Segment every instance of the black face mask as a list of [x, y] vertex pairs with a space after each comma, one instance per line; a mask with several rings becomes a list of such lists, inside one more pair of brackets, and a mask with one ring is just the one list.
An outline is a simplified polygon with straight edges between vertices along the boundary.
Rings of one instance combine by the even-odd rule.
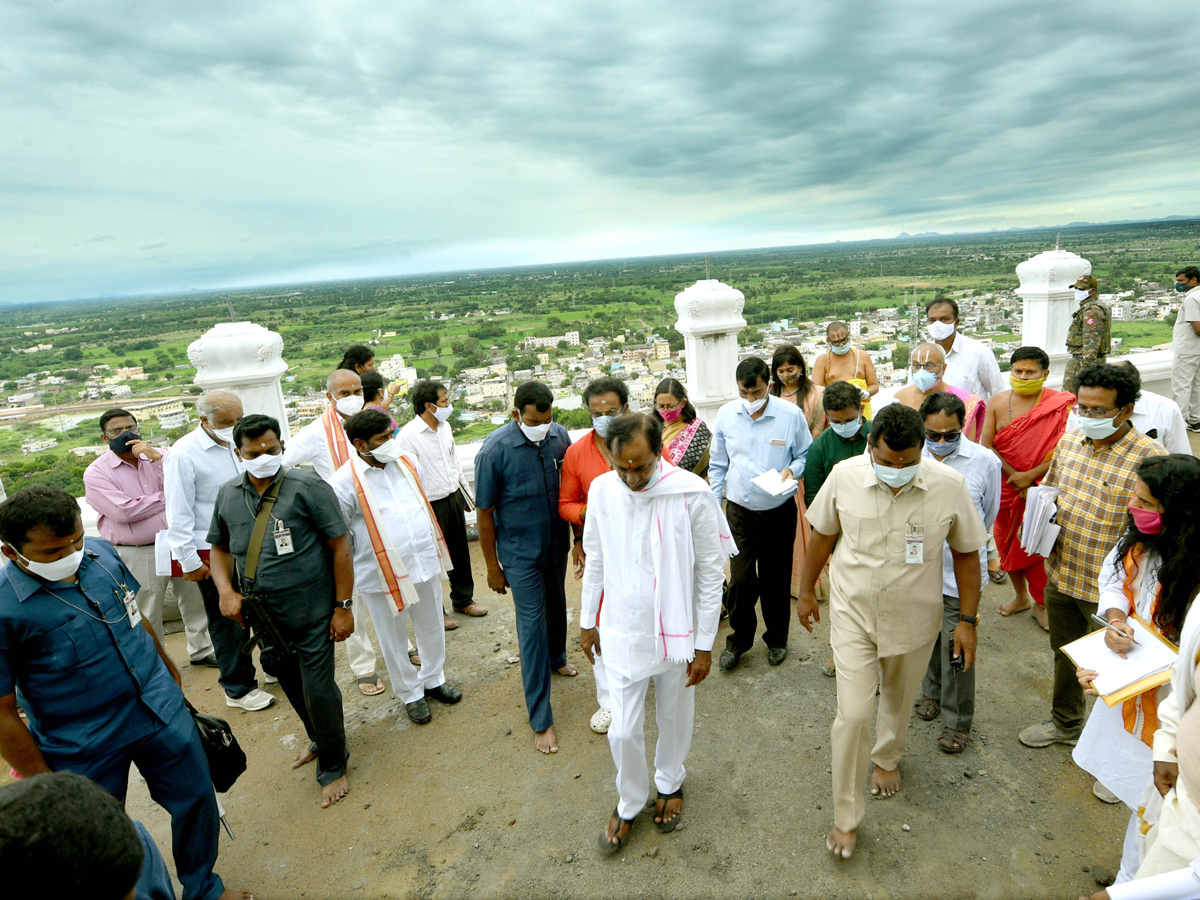
[[141, 440], [140, 434], [136, 431], [130, 430], [125, 430], [115, 438], [111, 438], [108, 442], [109, 448], [116, 453], [127, 453], [131, 444]]

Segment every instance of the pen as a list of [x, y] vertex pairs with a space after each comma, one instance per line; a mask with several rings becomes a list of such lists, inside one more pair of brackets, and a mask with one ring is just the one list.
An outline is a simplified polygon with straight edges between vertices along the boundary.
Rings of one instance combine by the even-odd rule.
[[1134, 645], [1141, 646], [1139, 642], [1135, 639], [1130, 637], [1119, 630], [1111, 623], [1097, 614], [1092, 614], [1091, 618], [1098, 623], [1110, 629], [1121, 637], [1124, 638], [1129, 639]]

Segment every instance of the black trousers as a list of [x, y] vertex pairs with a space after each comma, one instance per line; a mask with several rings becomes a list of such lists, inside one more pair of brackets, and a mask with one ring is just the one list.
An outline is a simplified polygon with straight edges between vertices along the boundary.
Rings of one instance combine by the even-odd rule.
[[461, 489], [446, 497], [430, 502], [444, 537], [453, 567], [449, 574], [451, 601], [455, 609], [462, 609], [472, 604], [474, 586], [465, 520], [465, 501]]
[[219, 682], [228, 696], [235, 699], [243, 697], [258, 686], [256, 673], [252, 657], [241, 652], [248, 635], [237, 622], [222, 615], [219, 606], [219, 593], [212, 579], [206, 578], [198, 583], [208, 620], [209, 631], [220, 673]]
[[790, 495], [779, 507], [764, 511], [752, 511], [731, 501], [726, 501], [726, 515], [739, 553], [731, 559], [730, 580], [727, 597], [730, 624], [733, 629], [726, 642], [727, 649], [745, 652], [753, 646], [757, 623], [755, 604], [760, 603], [765, 627], [763, 638], [769, 648], [781, 648], [787, 645], [791, 611], [790, 584], [793, 552], [797, 523], [797, 505]]
[[296, 655], [272, 657], [268, 664], [304, 726], [310, 741], [310, 749], [317, 754], [317, 781], [325, 786], [345, 775], [348, 752], [346, 747], [342, 696], [334, 675], [334, 642], [330, 636], [330, 618], [325, 619], [295, 627], [276, 622], [282, 634], [296, 649]]

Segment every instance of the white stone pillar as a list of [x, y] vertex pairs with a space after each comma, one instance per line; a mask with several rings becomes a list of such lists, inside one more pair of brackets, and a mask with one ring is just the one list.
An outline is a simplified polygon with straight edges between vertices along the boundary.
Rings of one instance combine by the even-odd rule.
[[188, 358], [198, 370], [193, 382], [206, 392], [217, 389], [229, 390], [241, 397], [245, 414], [256, 413], [272, 416], [279, 421], [283, 433], [281, 437], [286, 440], [290, 435], [281, 387], [281, 378], [288, 368], [282, 357], [283, 342], [280, 335], [261, 326], [248, 322], [220, 322], [188, 346]]
[[679, 317], [674, 327], [684, 336], [688, 394], [700, 417], [710, 426], [714, 423], [717, 410], [725, 403], [739, 396], [734, 373], [738, 362], [737, 335], [747, 324], [742, 315], [745, 301], [743, 293], [715, 279], [700, 280], [675, 296], [675, 307]]
[[1021, 338], [1023, 345], [1040, 347], [1048, 353], [1051, 359], [1051, 377], [1060, 384], [1068, 357], [1065, 342], [1072, 316], [1078, 305], [1074, 298], [1073, 285], [1081, 277], [1091, 273], [1091, 265], [1089, 261], [1072, 252], [1056, 249], [1041, 253], [1018, 265], [1015, 270], [1021, 284], [1015, 293], [1023, 299], [1023, 322]]

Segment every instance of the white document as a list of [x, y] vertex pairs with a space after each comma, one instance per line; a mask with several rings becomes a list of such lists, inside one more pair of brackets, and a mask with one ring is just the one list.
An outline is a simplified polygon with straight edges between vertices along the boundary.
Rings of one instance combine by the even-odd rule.
[[1021, 531], [1021, 548], [1027, 553], [1044, 557], [1049, 556], [1061, 530], [1056, 521], [1058, 488], [1051, 486], [1040, 485], [1029, 488], [1026, 495], [1026, 509]]
[[792, 478], [783, 481], [779, 470], [773, 468], [752, 479], [751, 483], [772, 496], [782, 496], [795, 490], [798, 486], [798, 482]]
[[172, 574], [172, 562], [170, 546], [167, 540], [167, 530], [162, 530], [156, 533], [154, 546], [155, 574], [159, 576], [168, 576]]
[[1123, 659], [1105, 644], [1105, 628], [1065, 645], [1062, 649], [1078, 667], [1094, 670], [1099, 673], [1092, 686], [1102, 695], [1111, 694], [1147, 677], [1168, 670], [1177, 659], [1178, 653], [1133, 617], [1126, 622], [1134, 628], [1136, 644], [1127, 651], [1127, 658]]

